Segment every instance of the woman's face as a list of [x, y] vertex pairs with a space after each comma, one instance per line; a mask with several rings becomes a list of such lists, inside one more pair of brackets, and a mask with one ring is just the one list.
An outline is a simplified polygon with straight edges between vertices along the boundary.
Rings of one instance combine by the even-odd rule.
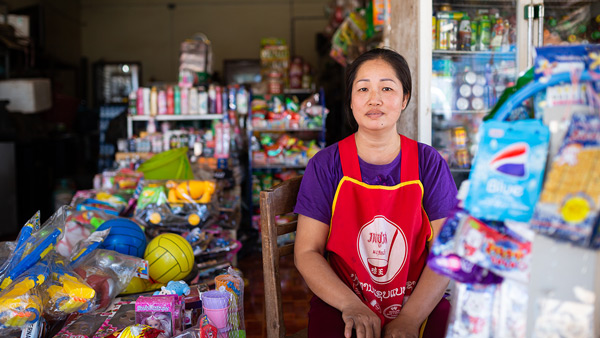
[[364, 129], [373, 131], [386, 130], [391, 128], [396, 129], [395, 125], [400, 116], [401, 112], [405, 107], [409, 97], [403, 95], [403, 87], [395, 72], [394, 68], [388, 63], [381, 59], [365, 61], [358, 69], [352, 88], [351, 107], [354, 116], [360, 129]]

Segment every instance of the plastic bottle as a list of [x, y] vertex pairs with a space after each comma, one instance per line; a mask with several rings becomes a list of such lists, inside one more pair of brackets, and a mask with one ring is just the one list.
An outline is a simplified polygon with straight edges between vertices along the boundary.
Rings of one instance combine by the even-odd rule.
[[175, 86], [174, 89], [174, 114], [177, 115], [181, 115], [181, 94], [179, 86]]
[[486, 51], [490, 50], [491, 28], [491, 22], [488, 16], [484, 14], [480, 21], [478, 35], [478, 46], [477, 50], [482, 51]]
[[228, 109], [231, 111], [236, 111], [237, 107], [237, 100], [236, 102], [237, 96], [237, 92], [239, 85], [235, 85], [233, 86], [229, 86], [228, 91]]
[[150, 98], [150, 115], [152, 116], [156, 116], [158, 112], [158, 92], [156, 87], [154, 85], [151, 89]]
[[128, 114], [131, 115], [137, 115], [137, 98], [136, 100], [137, 94], [135, 90], [130, 92], [128, 100]]
[[189, 89], [189, 114], [192, 115], [197, 115], [198, 113], [198, 93], [197, 88], [193, 87], [192, 87], [190, 88]]
[[465, 15], [460, 22], [459, 26], [458, 35], [458, 49], [463, 51], [467, 51], [471, 50], [471, 24], [469, 16]]
[[163, 115], [167, 114], [167, 95], [165, 91], [166, 90], [160, 90], [158, 93], [158, 115]]
[[173, 115], [174, 113], [174, 91], [172, 86], [168, 86], [167, 91], [167, 114], [169, 115]]
[[214, 113], [217, 114], [222, 114], [223, 110], [223, 103], [222, 98], [221, 87], [219, 86], [215, 86], [215, 109]]
[[198, 99], [198, 112], [200, 115], [204, 115], [208, 113], [208, 94], [203, 86], [199, 88]]
[[150, 88], [143, 88], [143, 99], [144, 115], [149, 116], [151, 111], [150, 104], [151, 100], [150, 97], [151, 92]]
[[143, 95], [143, 88], [141, 87], [139, 87], [137, 91], [137, 95], [136, 96], [137, 100], [136, 104], [137, 108], [137, 115], [143, 115], [144, 113], [144, 109], [143, 102], [144, 104]]
[[181, 114], [184, 115], [189, 115], [189, 105], [188, 88], [181, 88], [180, 91], [180, 96]]
[[211, 84], [210, 84], [208, 88], [208, 114], [215, 114], [216, 112], [216, 92], [215, 85]]
[[245, 87], [244, 86], [240, 86], [237, 90], [236, 97], [237, 109], [237, 113], [241, 115], [247, 115], [248, 113], [248, 103], [249, 99], [248, 97], [248, 93]]

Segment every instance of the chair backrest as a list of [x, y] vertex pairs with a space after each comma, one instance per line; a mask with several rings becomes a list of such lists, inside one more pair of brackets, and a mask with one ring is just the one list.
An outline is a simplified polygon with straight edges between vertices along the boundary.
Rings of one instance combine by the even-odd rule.
[[293, 212], [302, 177], [298, 176], [285, 181], [267, 190], [260, 192], [260, 213], [262, 240], [263, 270], [264, 276], [265, 307], [267, 330], [267, 337], [285, 337], [285, 328], [283, 314], [279, 268], [279, 261], [282, 256], [293, 254], [294, 244], [290, 242], [279, 247], [277, 237], [296, 231], [297, 223], [297, 218], [296, 214], [291, 222], [277, 225], [276, 216]]

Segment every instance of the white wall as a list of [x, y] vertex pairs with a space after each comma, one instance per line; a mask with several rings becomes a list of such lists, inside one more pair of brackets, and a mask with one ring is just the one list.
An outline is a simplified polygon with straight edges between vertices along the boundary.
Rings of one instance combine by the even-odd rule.
[[[324, 7], [330, 0], [210, 0], [191, 1], [186, 0], [81, 0], [82, 38], [82, 54], [91, 64], [101, 59], [108, 61], [142, 61], [142, 84], [147, 84], [150, 80], [172, 82], [177, 81], [179, 46], [182, 41], [198, 32], [206, 34], [213, 44], [213, 69], [222, 74], [223, 59], [250, 58], [258, 58], [261, 37], [274, 37], [285, 38], [292, 49], [315, 66], [318, 59], [315, 50], [315, 34], [325, 28], [327, 21], [324, 12]], [[173, 9], [168, 8], [169, 3], [175, 5]], [[292, 21], [294, 28], [294, 36], [292, 40]]]

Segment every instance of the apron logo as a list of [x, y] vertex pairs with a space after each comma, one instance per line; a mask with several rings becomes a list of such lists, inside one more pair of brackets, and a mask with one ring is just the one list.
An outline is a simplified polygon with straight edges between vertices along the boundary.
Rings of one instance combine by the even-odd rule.
[[406, 262], [407, 256], [407, 240], [401, 228], [383, 216], [378, 215], [374, 217], [371, 221], [360, 228], [358, 239], [358, 254], [363, 265], [369, 273], [371, 278], [375, 283], [384, 284], [388, 283], [395, 278]]
[[383, 312], [383, 314], [386, 318], [391, 319], [395, 319], [399, 314], [402, 307], [400, 304], [395, 304], [388, 306]]

